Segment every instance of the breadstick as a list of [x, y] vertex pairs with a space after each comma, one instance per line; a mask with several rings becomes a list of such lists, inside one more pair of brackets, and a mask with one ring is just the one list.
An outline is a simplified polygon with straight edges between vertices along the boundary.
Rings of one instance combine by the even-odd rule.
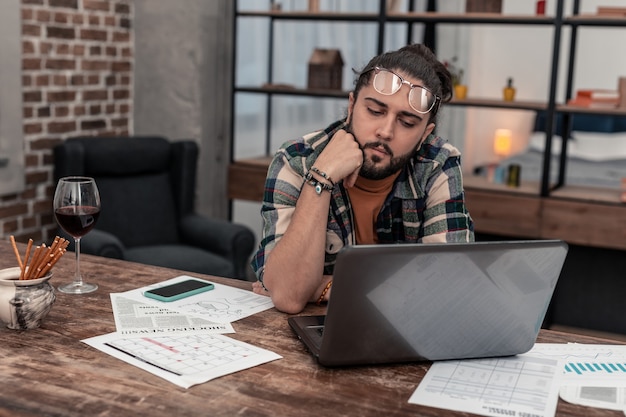
[[34, 278], [36, 278], [40, 277], [41, 270], [42, 270], [44, 266], [48, 263], [52, 255], [50, 249], [50, 247], [46, 247], [46, 245], [42, 244], [43, 249], [43, 254], [35, 266], [36, 266]]
[[58, 236], [56, 236], [51, 246], [50, 247], [52, 251], [55, 251], [59, 244], [61, 238]]
[[23, 264], [23, 267], [21, 271], [20, 280], [26, 279], [25, 274], [32, 247], [33, 241], [33, 239], [29, 239], [27, 247]]
[[23, 270], [24, 267], [22, 262], [21, 257], [18, 250], [15, 239], [13, 235], [11, 235], [10, 238], [11, 243], [14, 251], [14, 253], [17, 259], [20, 270]]
[[59, 248], [58, 248], [52, 259], [48, 262], [42, 270], [38, 277], [39, 278], [45, 276], [63, 255], [66, 251], [65, 249]]
[[28, 268], [27, 278], [25, 279], [33, 279], [35, 276], [35, 272], [36, 270], [37, 264], [40, 260], [42, 251], [42, 246], [46, 246], [44, 245], [40, 246], [37, 246], [34, 253], [29, 267]]

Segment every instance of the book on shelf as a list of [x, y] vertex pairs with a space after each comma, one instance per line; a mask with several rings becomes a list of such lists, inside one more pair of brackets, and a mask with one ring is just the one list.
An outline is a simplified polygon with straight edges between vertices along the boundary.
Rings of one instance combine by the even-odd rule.
[[618, 106], [620, 102], [620, 95], [617, 90], [599, 89], [581, 89], [577, 91], [576, 96], [568, 101], [568, 105], [593, 108], [614, 108]]
[[626, 7], [616, 7], [598, 6], [598, 9], [597, 14], [600, 16], [609, 16], [622, 17], [626, 17]]

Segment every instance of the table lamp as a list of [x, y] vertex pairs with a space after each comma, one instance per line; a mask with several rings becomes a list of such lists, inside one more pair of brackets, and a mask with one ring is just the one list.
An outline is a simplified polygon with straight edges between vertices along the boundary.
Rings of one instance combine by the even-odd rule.
[[494, 137], [493, 149], [495, 154], [500, 157], [504, 158], [510, 155], [512, 147], [512, 134], [511, 130], [507, 129], [496, 129]]

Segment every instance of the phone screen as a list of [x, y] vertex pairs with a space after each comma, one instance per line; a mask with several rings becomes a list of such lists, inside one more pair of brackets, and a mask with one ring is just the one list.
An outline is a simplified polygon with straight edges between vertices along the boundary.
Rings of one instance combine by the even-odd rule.
[[144, 292], [144, 296], [163, 301], [173, 301], [188, 296], [194, 295], [206, 291], [212, 290], [214, 287], [213, 283], [191, 279], [181, 282], [153, 289]]

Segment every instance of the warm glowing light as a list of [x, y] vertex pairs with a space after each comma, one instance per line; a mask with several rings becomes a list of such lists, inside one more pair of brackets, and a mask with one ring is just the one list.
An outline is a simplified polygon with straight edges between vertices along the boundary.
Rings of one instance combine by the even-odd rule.
[[496, 155], [503, 157], [507, 156], [511, 153], [512, 143], [512, 134], [511, 130], [507, 129], [497, 129], [495, 133], [494, 140], [493, 148]]

